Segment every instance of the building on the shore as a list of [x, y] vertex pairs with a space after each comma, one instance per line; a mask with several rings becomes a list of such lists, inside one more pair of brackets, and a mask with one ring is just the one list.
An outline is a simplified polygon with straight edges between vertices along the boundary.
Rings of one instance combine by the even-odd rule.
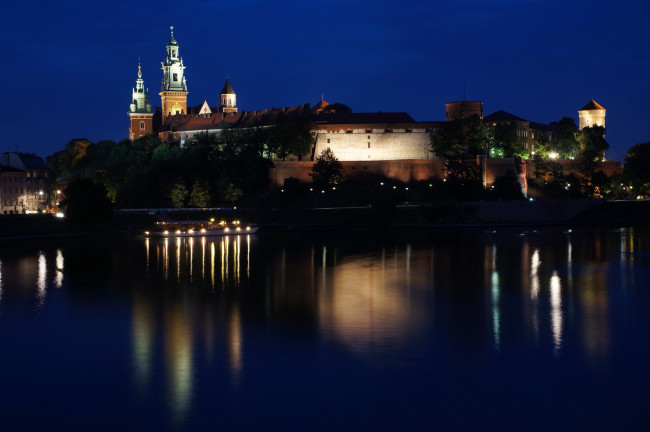
[[9, 166], [0, 166], [0, 214], [16, 214], [23, 213], [25, 209], [25, 197], [26, 171]]
[[[40, 212], [47, 211], [50, 206], [50, 190], [51, 172], [48, 166], [42, 158], [32, 153], [11, 152], [7, 152], [0, 155], [0, 167], [16, 170], [15, 172], [22, 172], [24, 176], [23, 191], [20, 198], [16, 195], [9, 198], [17, 206], [18, 212]], [[13, 181], [16, 182], [19, 174], [16, 174]], [[11, 188], [15, 193], [16, 188]]]

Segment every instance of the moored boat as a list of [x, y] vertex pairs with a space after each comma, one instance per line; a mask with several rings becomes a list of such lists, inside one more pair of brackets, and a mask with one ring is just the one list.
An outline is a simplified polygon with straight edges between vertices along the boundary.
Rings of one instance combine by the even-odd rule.
[[214, 236], [248, 234], [254, 233], [258, 230], [257, 226], [249, 224], [236, 220], [229, 223], [225, 221], [215, 222], [214, 218], [209, 220], [179, 221], [158, 221], [152, 229], [148, 230], [144, 233], [146, 237], [181, 237]]

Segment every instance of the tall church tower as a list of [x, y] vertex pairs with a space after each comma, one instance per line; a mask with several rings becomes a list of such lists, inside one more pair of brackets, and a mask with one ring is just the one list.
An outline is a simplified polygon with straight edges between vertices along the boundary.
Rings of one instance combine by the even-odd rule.
[[225, 113], [230, 112], [237, 112], [238, 110], [236, 103], [236, 94], [229, 83], [229, 79], [227, 78], [223, 88], [220, 95], [220, 111]]
[[171, 33], [170, 39], [166, 46], [166, 57], [165, 61], [161, 63], [164, 74], [160, 93], [161, 99], [163, 119], [170, 115], [187, 113], [187, 94], [188, 94], [184, 72], [185, 67], [182, 60], [179, 55], [179, 46], [173, 35], [173, 26], [170, 27]]
[[134, 140], [147, 134], [153, 134], [153, 114], [151, 105], [148, 96], [148, 91], [144, 86], [144, 81], [142, 78], [141, 66], [139, 62], [138, 67], [138, 77], [136, 81], [136, 86], [132, 91], [132, 101], [130, 105], [129, 115], [131, 124], [129, 130], [129, 139]]

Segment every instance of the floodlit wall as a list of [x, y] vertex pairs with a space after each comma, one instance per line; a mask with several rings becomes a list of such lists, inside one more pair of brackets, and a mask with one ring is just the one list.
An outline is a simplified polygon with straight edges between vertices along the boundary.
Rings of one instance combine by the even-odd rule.
[[364, 128], [359, 130], [336, 132], [325, 132], [317, 133], [314, 154], [316, 158], [324, 149], [329, 148], [333, 151], [335, 156], [341, 161], [372, 161], [418, 159], [428, 160], [433, 159], [430, 141], [430, 133], [423, 130], [419, 132], [414, 131], [408, 132], [402, 129], [386, 132], [382, 130], [374, 130], [368, 133]]

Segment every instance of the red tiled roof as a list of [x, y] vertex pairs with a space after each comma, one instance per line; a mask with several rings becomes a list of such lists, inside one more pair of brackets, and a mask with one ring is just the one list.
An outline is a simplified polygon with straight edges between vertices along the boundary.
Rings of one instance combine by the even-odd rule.
[[605, 112], [605, 108], [603, 107], [593, 100], [592, 100], [580, 110], [578, 111], [591, 110], [604, 110]]
[[281, 113], [287, 114], [296, 113], [303, 115], [308, 115], [311, 111], [309, 104], [299, 106], [267, 109], [259, 111], [221, 112], [214, 112], [210, 115], [192, 114], [179, 114], [167, 117], [158, 132], [174, 132], [198, 130], [207, 130], [220, 129], [231, 126], [244, 126], [249, 122], [255, 120], [259, 120], [277, 115]]

